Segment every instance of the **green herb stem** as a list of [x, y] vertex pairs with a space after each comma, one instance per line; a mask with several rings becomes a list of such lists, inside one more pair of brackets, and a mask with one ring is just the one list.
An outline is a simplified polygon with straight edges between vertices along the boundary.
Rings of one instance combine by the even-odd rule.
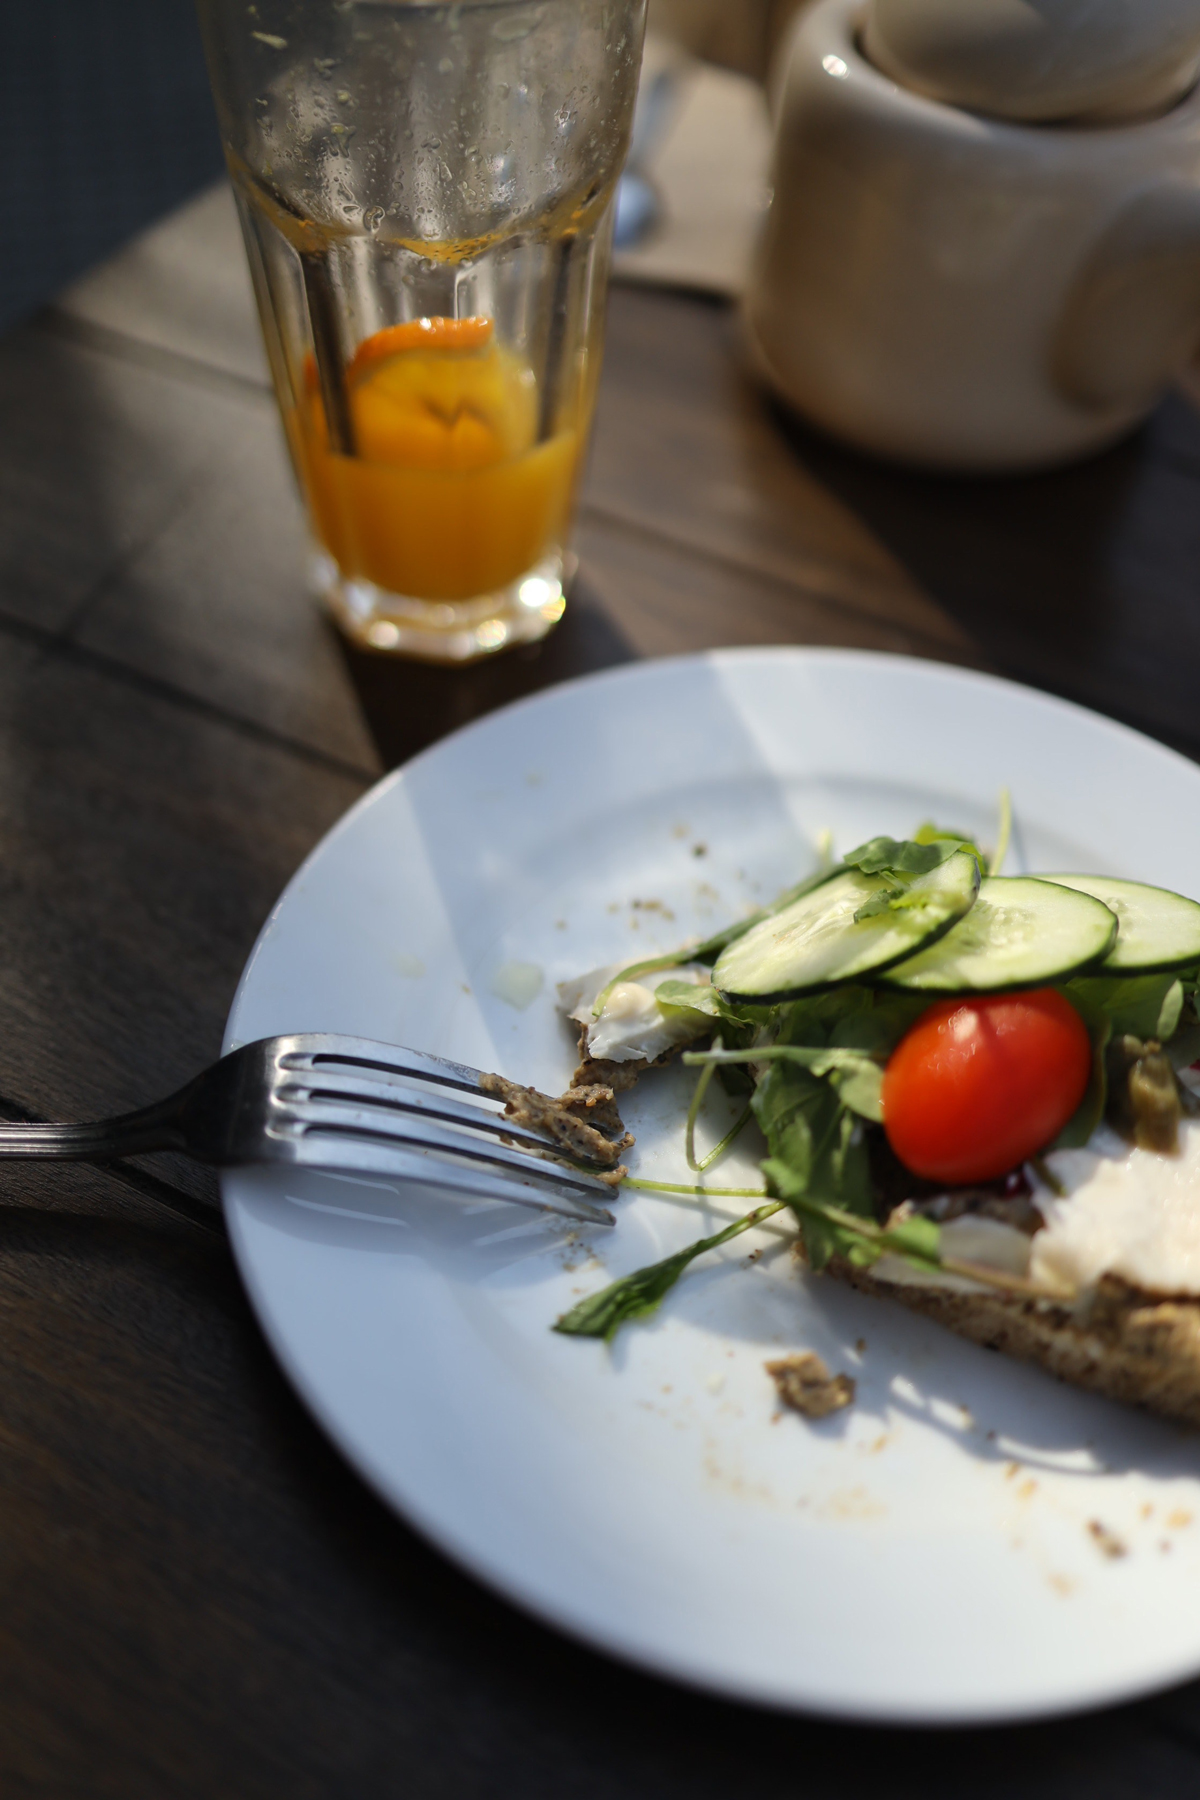
[[998, 875], [1006, 859], [1010, 845], [1013, 819], [1012, 811], [1011, 794], [1007, 787], [1001, 787], [998, 798], [998, 823], [996, 847], [989, 861], [988, 872], [992, 877]]
[[582, 1301], [559, 1318], [553, 1329], [559, 1333], [611, 1340], [622, 1324], [655, 1312], [665, 1296], [693, 1260], [708, 1251], [717, 1248], [783, 1209], [785, 1202], [768, 1201], [712, 1236], [702, 1239], [658, 1263], [642, 1269], [609, 1285], [599, 1293]]
[[657, 1181], [626, 1176], [620, 1186], [642, 1191], [706, 1198], [764, 1199], [768, 1197], [766, 1189], [717, 1188]]
[[1075, 1290], [1065, 1285], [1051, 1284], [1009, 1274], [971, 1260], [952, 1258], [941, 1258], [940, 1266], [945, 1272], [960, 1275], [984, 1285], [1025, 1297], [1046, 1299], [1061, 1304], [1070, 1304], [1076, 1297]]
[[681, 1059], [685, 1065], [696, 1066], [723, 1064], [742, 1064], [776, 1061], [792, 1062], [820, 1073], [839, 1068], [854, 1069], [874, 1059], [864, 1050], [831, 1046], [805, 1046], [790, 1044], [774, 1044], [740, 1049], [713, 1048], [708, 1050], [684, 1052]]
[[707, 1154], [691, 1165], [697, 1173], [703, 1173], [715, 1165], [740, 1134], [752, 1117], [752, 1107], [748, 1104], [730, 1128], [719, 1141]]
[[[697, 1174], [703, 1173], [717, 1162], [735, 1140], [752, 1116], [752, 1109], [748, 1103], [734, 1123], [714, 1147], [701, 1158], [696, 1156], [695, 1135], [697, 1122], [717, 1065], [715, 1060], [708, 1060], [702, 1068], [688, 1111], [685, 1129], [685, 1155], [688, 1167]], [[721, 1038], [717, 1036], [714, 1047], [719, 1052], [722, 1048]]]
[[1057, 1197], [1065, 1198], [1068, 1190], [1040, 1154], [1029, 1159], [1030, 1166], [1043, 1184]]
[[[688, 1110], [685, 1128], [685, 1155], [688, 1167], [695, 1172], [701, 1172], [701, 1166], [695, 1156], [695, 1130], [699, 1114], [709, 1086], [715, 1073], [716, 1063], [711, 1061], [701, 1069]], [[715, 1047], [719, 1050], [722, 1042], [718, 1036]]]

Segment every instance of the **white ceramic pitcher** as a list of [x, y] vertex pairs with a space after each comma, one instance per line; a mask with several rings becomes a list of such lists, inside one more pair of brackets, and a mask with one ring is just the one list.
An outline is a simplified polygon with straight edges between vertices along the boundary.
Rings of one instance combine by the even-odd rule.
[[1167, 107], [1193, 86], [1200, 66], [1200, 7], [1195, 0], [871, 0], [863, 23], [863, 45], [872, 62], [903, 85], [937, 99], [1008, 118], [1036, 120], [1133, 118]]
[[[1052, 464], [1096, 449], [1117, 438], [1145, 415], [1200, 341], [1200, 89], [1151, 115], [1100, 124], [1093, 114], [1121, 113], [1145, 75], [1147, 61], [1093, 66], [1086, 122], [1048, 125], [995, 117], [1005, 94], [1027, 107], [1034, 81], [1018, 95], [1012, 60], [987, 113], [916, 90], [916, 25], [950, 9], [960, 22], [1024, 10], [1062, 24], [1085, 10], [1084, 0], [874, 0], [818, 0], [793, 31], [776, 77], [773, 194], [744, 311], [753, 358], [782, 396], [816, 423], [856, 445], [887, 456], [950, 469], [1001, 470]], [[1094, 17], [1145, 8], [1175, 30], [1176, 74], [1192, 69], [1200, 32], [1196, 0], [1092, 0]], [[875, 19], [905, 64], [905, 83], [892, 78], [865, 53]], [[980, 67], [964, 29], [955, 92], [966, 94]], [[1060, 66], [1047, 52], [1041, 65], [1044, 93]], [[1079, 44], [1069, 76], [1078, 79], [1084, 58]], [[933, 86], [928, 55], [920, 79]], [[1063, 43], [1047, 32], [1043, 51]]]

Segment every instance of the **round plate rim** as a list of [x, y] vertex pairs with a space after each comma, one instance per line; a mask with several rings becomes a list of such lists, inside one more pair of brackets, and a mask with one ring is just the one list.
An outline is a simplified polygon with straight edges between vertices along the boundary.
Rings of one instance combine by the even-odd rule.
[[[654, 1651], [572, 1616], [571, 1606], [540, 1601], [474, 1545], [450, 1529], [410, 1493], [401, 1495], [311, 1384], [286, 1335], [279, 1328], [260, 1285], [237, 1192], [238, 1171], [222, 1172], [221, 1186], [236, 1263], [260, 1325], [286, 1375], [327, 1437], [380, 1500], [442, 1553], [525, 1614], [589, 1648], [684, 1687], [767, 1710], [888, 1726], [990, 1726], [1080, 1715], [1143, 1697], [1200, 1674], [1200, 1634], [1193, 1654], [1144, 1661], [1139, 1672], [1073, 1693], [1069, 1686], [1013, 1704], [1007, 1701], [891, 1706], [864, 1697], [804, 1694], [783, 1683], [778, 1692]], [[1138, 729], [1076, 702], [1000, 675], [956, 664], [891, 652], [783, 644], [774, 646], [732, 646], [633, 661], [572, 677], [505, 704], [453, 731], [379, 779], [340, 816], [298, 866], [267, 916], [242, 970], [226, 1022], [223, 1051], [240, 1043], [236, 1016], [253, 981], [257, 957], [275, 922], [316, 861], [327, 856], [358, 818], [449, 746], [485, 735], [515, 715], [536, 711], [552, 697], [571, 691], [655, 678], [663, 672], [692, 664], [791, 662], [898, 672], [908, 669], [1005, 695], [1078, 722], [1159, 757], [1200, 781], [1200, 769], [1189, 758]]]

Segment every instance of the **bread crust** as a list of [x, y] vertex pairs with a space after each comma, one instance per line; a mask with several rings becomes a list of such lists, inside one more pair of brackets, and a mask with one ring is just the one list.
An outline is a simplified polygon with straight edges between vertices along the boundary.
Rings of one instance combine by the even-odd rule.
[[1002, 1293], [963, 1293], [883, 1281], [837, 1257], [825, 1271], [862, 1292], [895, 1300], [978, 1344], [1041, 1367], [1060, 1380], [1200, 1427], [1200, 1299], [1156, 1297], [1110, 1276], [1101, 1281], [1086, 1313]]

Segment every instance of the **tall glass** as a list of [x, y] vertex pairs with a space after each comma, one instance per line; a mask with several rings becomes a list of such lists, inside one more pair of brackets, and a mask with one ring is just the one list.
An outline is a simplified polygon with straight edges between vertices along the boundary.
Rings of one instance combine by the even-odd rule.
[[316, 584], [349, 636], [376, 649], [456, 662], [541, 636], [562, 616], [573, 503], [589, 431], [599, 369], [614, 187], [626, 150], [639, 69], [645, 0], [256, 0], [198, 0], [208, 62], [281, 414], [313, 535]]

